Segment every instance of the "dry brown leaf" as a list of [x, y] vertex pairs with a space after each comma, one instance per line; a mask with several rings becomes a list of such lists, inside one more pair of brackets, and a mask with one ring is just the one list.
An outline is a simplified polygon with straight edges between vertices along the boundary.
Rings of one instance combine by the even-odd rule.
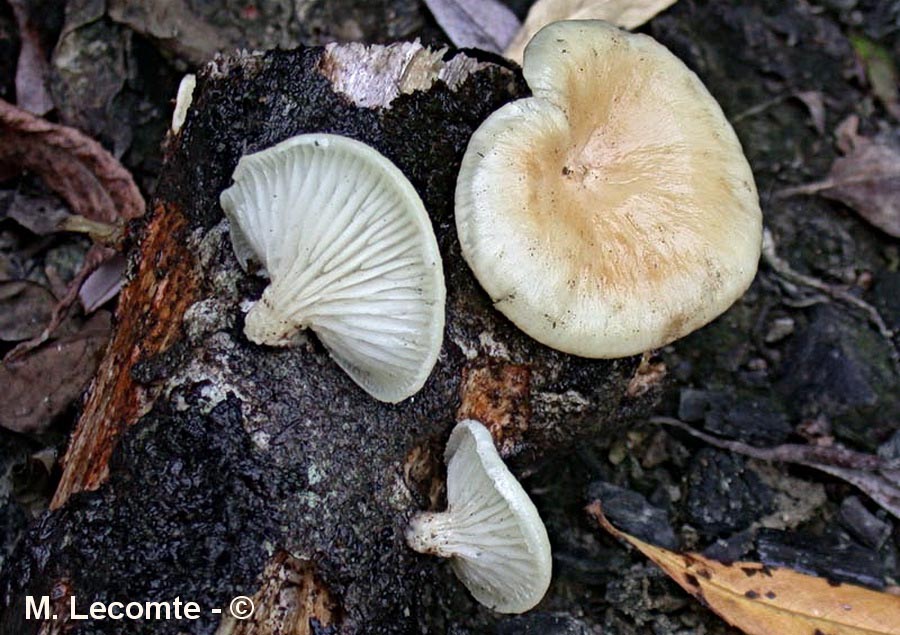
[[678, 0], [538, 0], [531, 8], [522, 27], [504, 52], [504, 56], [521, 64], [523, 59], [524, 49], [533, 36], [543, 27], [555, 21], [597, 19], [604, 20], [623, 28], [633, 29], [645, 23], [662, 11], [674, 4]]
[[520, 23], [514, 13], [498, 0], [425, 0], [425, 3], [439, 25], [457, 47], [472, 47], [500, 54], [520, 29]]
[[869, 222], [893, 237], [900, 237], [900, 149], [896, 141], [887, 137], [869, 138], [858, 135], [856, 131], [857, 120], [853, 119], [849, 124], [840, 126], [838, 144], [846, 152], [845, 156], [836, 159], [826, 179], [813, 183], [784, 189], [778, 193], [779, 197], [817, 194], [844, 203]]
[[49, 321], [39, 334], [26, 341], [21, 342], [5, 355], [4, 362], [17, 362], [49, 339], [63, 323], [72, 304], [78, 299], [79, 291], [86, 279], [99, 267], [114, 256], [116, 252], [110, 248], [99, 244], [93, 244], [87, 253], [81, 268], [69, 285], [64, 296], [56, 303]]
[[78, 231], [90, 234], [96, 243], [89, 252], [81, 269], [54, 310], [50, 322], [39, 335], [19, 345], [5, 357], [7, 361], [18, 359], [47, 340], [63, 320], [71, 304], [76, 300], [82, 283], [105, 261], [116, 253], [106, 245], [115, 245], [121, 237], [123, 221], [139, 217], [145, 212], [145, 201], [128, 171], [96, 141], [73, 128], [48, 122], [0, 99], [0, 173], [7, 176], [29, 170], [39, 175], [47, 186], [65, 200], [73, 212], [79, 215], [50, 219], [44, 224], [31, 222], [32, 226], [44, 228], [56, 226], [62, 231]]
[[40, 25], [36, 24], [32, 15], [33, 9], [26, 0], [10, 0], [9, 5], [12, 10], [18, 26], [21, 39], [21, 45], [18, 59], [15, 79], [16, 89], [16, 100], [19, 107], [37, 115], [43, 115], [52, 110], [54, 106], [47, 84], [50, 71], [46, 51], [41, 40]]
[[753, 562], [722, 563], [695, 553], [676, 553], [644, 542], [613, 527], [605, 517], [600, 502], [594, 502], [586, 509], [607, 532], [635, 547], [662, 569], [679, 585], [730, 624], [751, 635], [900, 635], [900, 597], [847, 584], [835, 584], [823, 578], [805, 575], [788, 569], [769, 567]]
[[61, 228], [66, 219], [71, 216], [65, 203], [54, 195], [32, 195], [14, 192], [7, 216], [38, 236], [45, 236], [60, 232]]
[[97, 142], [75, 129], [46, 121], [0, 99], [0, 168], [4, 173], [29, 170], [38, 174], [50, 188], [64, 199], [74, 212], [92, 220], [107, 223], [136, 218], [144, 214], [145, 202], [129, 172]]
[[0, 369], [0, 385], [3, 389], [0, 405], [0, 426], [21, 433], [41, 433], [79, 396], [95, 373], [103, 349], [107, 341], [111, 324], [111, 315], [107, 312], [97, 312], [79, 332], [48, 343], [33, 352], [21, 362], [16, 363], [4, 362]]
[[56, 300], [51, 292], [40, 285], [33, 282], [22, 280], [0, 282], [0, 340], [8, 342], [18, 342], [35, 336], [41, 333], [52, 314]]
[[818, 91], [799, 91], [793, 94], [808, 108], [814, 129], [821, 135], [825, 134], [826, 116], [826, 109], [823, 94]]
[[85, 313], [91, 313], [99, 308], [118, 294], [124, 282], [124, 276], [126, 265], [126, 260], [124, 256], [117, 254], [103, 263], [85, 279], [79, 290], [78, 296]]
[[116, 246], [123, 240], [124, 228], [120, 223], [105, 223], [69, 213], [67, 205], [54, 195], [29, 195], [16, 192], [6, 213], [8, 218], [15, 220], [19, 225], [40, 236], [46, 236], [62, 232], [74, 232], [88, 235], [94, 242], [109, 246]]

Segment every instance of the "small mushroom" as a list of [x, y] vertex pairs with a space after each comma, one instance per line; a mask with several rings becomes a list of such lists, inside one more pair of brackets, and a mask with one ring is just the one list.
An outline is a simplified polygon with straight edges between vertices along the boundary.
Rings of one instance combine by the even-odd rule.
[[584, 357], [607, 358], [626, 356], [662, 346], [706, 324], [727, 309], [747, 289], [755, 274], [761, 246], [761, 214], [753, 175], [736, 136], [721, 109], [694, 73], [664, 47], [646, 35], [630, 34], [602, 21], [563, 21], [546, 26], [533, 39], [524, 53], [523, 72], [534, 96], [509, 103], [492, 114], [473, 134], [463, 160], [456, 191], [456, 221], [464, 257], [499, 310], [530, 336], [553, 348]]
[[443, 338], [445, 291], [441, 258], [430, 221], [417, 192], [396, 166], [369, 146], [348, 138], [325, 134], [298, 135], [265, 150], [242, 157], [234, 173], [234, 184], [221, 194], [221, 204], [230, 222], [233, 248], [245, 269], [249, 260], [259, 261], [271, 282], [246, 316], [245, 335], [255, 343], [276, 346], [290, 346], [301, 329], [310, 328], [351, 378], [376, 399], [394, 403], [419, 391], [435, 364]]
[[180, 130], [186, 120], [187, 114], [193, 99], [193, 95], [196, 85], [196, 76], [193, 74], [186, 74], [181, 80], [177, 92], [174, 109], [172, 115], [171, 130], [173, 134], [177, 134]]
[[474, 420], [464, 420], [456, 425], [450, 436], [445, 452], [448, 508], [445, 512], [422, 512], [412, 519], [406, 534], [408, 545], [416, 551], [451, 559], [451, 567], [479, 603], [501, 613], [522, 613], [534, 607], [543, 597], [549, 585], [551, 574], [550, 544], [541, 518], [527, 494], [499, 457], [488, 428]]

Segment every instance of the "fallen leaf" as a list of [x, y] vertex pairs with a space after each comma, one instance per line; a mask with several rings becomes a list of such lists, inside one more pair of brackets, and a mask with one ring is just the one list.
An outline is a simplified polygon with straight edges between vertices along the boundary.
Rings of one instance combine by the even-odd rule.
[[[163, 105], [155, 95], [166, 89], [161, 85], [151, 91], [152, 96], [141, 90], [135, 92], [131, 90], [136, 68], [140, 67], [142, 55], [134, 33], [114, 21], [107, 12], [110, 2], [82, 1], [66, 3], [65, 21], [51, 56], [51, 91], [57, 106], [56, 115], [59, 123], [76, 128], [93, 138], [101, 140], [105, 147], [116, 157], [123, 157], [133, 145], [138, 121], [144, 119], [143, 113], [159, 108]], [[164, 5], [167, 9], [173, 2], [138, 2], [126, 0], [131, 5]], [[182, 32], [181, 37], [191, 38], [191, 32]]]
[[600, 502], [593, 502], [587, 508], [588, 513], [607, 531], [615, 537], [632, 545], [667, 573], [674, 581], [731, 625], [751, 635], [900, 635], [900, 597], [848, 584], [835, 584], [823, 578], [806, 575], [789, 569], [770, 567], [754, 562], [721, 563], [697, 553], [678, 553], [646, 543], [613, 527], [605, 517]]
[[19, 192], [15, 192], [6, 215], [30, 231], [39, 236], [46, 236], [61, 231], [62, 224], [71, 216], [62, 200], [52, 195], [43, 196], [23, 194]]
[[0, 384], [4, 387], [0, 402], [0, 426], [19, 433], [38, 434], [46, 430], [56, 417], [80, 396], [95, 372], [110, 332], [111, 318], [109, 312], [96, 312], [79, 332], [45, 344], [34, 351], [22, 361], [14, 363], [6, 361], [0, 367]]
[[87, 235], [96, 243], [114, 247], [118, 245], [124, 236], [124, 227], [119, 223], [105, 223], [69, 213], [67, 206], [57, 197], [50, 195], [29, 195], [15, 192], [5, 215], [38, 236], [45, 236], [61, 232], [74, 232]]
[[814, 128], [820, 135], [825, 133], [826, 111], [822, 93], [818, 91], [799, 91], [794, 94], [808, 109]]
[[64, 296], [56, 303], [49, 321], [38, 335], [20, 343], [5, 355], [4, 362], [17, 362], [49, 339], [63, 323], [68, 314], [68, 310], [77, 299], [80, 288], [88, 277], [99, 267], [114, 256], [116, 252], [109, 248], [98, 244], [93, 244], [86, 254], [81, 268], [69, 285]]
[[455, 46], [476, 48], [500, 54], [520, 29], [520, 22], [510, 9], [497, 0], [424, 0], [437, 22]]
[[504, 52], [504, 56], [521, 64], [523, 60], [524, 50], [530, 40], [541, 28], [553, 22], [563, 20], [577, 20], [598, 19], [606, 21], [626, 29], [633, 29], [645, 23], [662, 11], [674, 4], [678, 0], [538, 0], [531, 8], [523, 25]]
[[70, 306], [77, 299], [81, 284], [104, 262], [116, 253], [107, 246], [117, 244], [125, 221], [142, 216], [145, 210], [145, 201], [128, 171], [96, 141], [73, 128], [48, 122], [0, 99], [0, 173], [7, 174], [31, 170], [40, 176], [47, 186], [62, 197], [77, 216], [71, 215], [47, 219], [43, 225], [27, 218], [35, 228], [46, 229], [58, 226], [61, 230], [87, 232], [95, 242], [85, 259], [83, 266], [54, 310], [48, 326], [37, 336], [20, 344], [6, 356], [6, 360], [19, 359], [48, 339], [63, 320]]
[[21, 44], [17, 64], [15, 80], [17, 106], [37, 115], [44, 115], [55, 107], [48, 88], [49, 67], [48, 58], [41, 40], [39, 25], [35, 23], [34, 17], [31, 13], [35, 4], [20, 0], [10, 0], [9, 5], [14, 14], [21, 38]]
[[37, 283], [22, 280], [0, 282], [0, 340], [8, 342], [16, 342], [31, 338], [41, 333], [52, 314], [56, 299], [50, 291]]
[[894, 237], [900, 237], [900, 148], [897, 139], [882, 135], [875, 138], [869, 138], [858, 135], [855, 130], [855, 125], [843, 126], [843, 134], [838, 143], [847, 153], [832, 164], [828, 177], [821, 181], [784, 189], [776, 194], [780, 198], [798, 195], [820, 195], [843, 203], [853, 209], [868, 222]]
[[79, 291], [79, 299], [86, 313], [91, 313], [117, 295], [121, 289], [124, 279], [126, 260], [123, 255], [117, 254], [110, 259], [104, 262], [86, 278]]
[[[249, 24], [236, 23], [233, 27], [239, 27], [237, 33], [234, 28], [215, 27], [218, 22], [228, 20], [223, 16], [211, 21], [212, 15], [205, 15], [206, 6], [187, 0], [167, 0], [163, 2], [149, 2], [129, 0], [108, 0], [105, 4], [106, 13], [111, 20], [124, 25], [153, 40], [157, 46], [172, 53], [176, 59], [185, 59], [192, 65], [202, 65], [219, 52], [233, 49], [239, 46], [251, 49], [271, 49], [280, 38], [291, 43], [286, 34], [290, 25], [276, 19], [275, 7], [270, 8], [271, 12], [258, 21], [265, 23], [274, 41], [257, 40], [248, 37], [249, 32], [240, 32], [242, 27], [249, 29]], [[63, 39], [88, 22], [79, 21], [67, 26], [59, 40]], [[210, 4], [207, 11], [223, 13], [222, 9]], [[104, 4], [100, 4], [101, 16], [104, 9]]]
[[38, 174], [49, 188], [61, 196], [74, 212], [91, 220], [109, 223], [136, 218], [144, 214], [145, 202], [129, 172], [97, 142], [75, 129], [46, 121], [0, 99], [0, 166], [7, 172], [14, 170], [20, 172], [29, 170]]

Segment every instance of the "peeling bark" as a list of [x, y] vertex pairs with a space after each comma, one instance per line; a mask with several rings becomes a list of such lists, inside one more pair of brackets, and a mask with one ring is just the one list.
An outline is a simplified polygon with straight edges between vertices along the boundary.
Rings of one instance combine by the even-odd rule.
[[269, 562], [260, 577], [262, 581], [261, 588], [251, 599], [255, 608], [252, 619], [239, 620], [226, 613], [215, 635], [316, 635], [324, 627], [337, 627], [340, 619], [338, 606], [327, 589], [316, 575], [315, 568], [311, 563], [295, 558], [284, 552], [279, 552]]
[[51, 504], [54, 509], [63, 505], [71, 494], [79, 491], [96, 489], [108, 476], [108, 461], [120, 434], [149, 410], [158, 392], [156, 388], [141, 386], [132, 375], [135, 366], [140, 360], [153, 357], [169, 349], [181, 335], [181, 322], [186, 310], [197, 298], [201, 288], [202, 275], [185, 241], [186, 218], [177, 207], [160, 204], [147, 227], [137, 255], [138, 271], [123, 290], [116, 316], [118, 321], [114, 336], [89, 393], [89, 397], [63, 461], [63, 475]]

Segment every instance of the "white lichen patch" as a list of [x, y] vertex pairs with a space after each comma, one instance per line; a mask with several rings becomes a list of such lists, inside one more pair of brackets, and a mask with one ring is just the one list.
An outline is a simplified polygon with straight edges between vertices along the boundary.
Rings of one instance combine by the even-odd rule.
[[479, 345], [482, 350], [487, 356], [500, 359], [510, 360], [510, 353], [507, 347], [503, 342], [499, 341], [495, 338], [493, 333], [486, 331], [482, 331], [479, 335]]
[[224, 331], [233, 327], [237, 319], [230, 303], [222, 299], [215, 297], [201, 300], [191, 305], [185, 312], [182, 323], [186, 335], [191, 342], [198, 343], [217, 332]]
[[562, 393], [548, 392], [537, 392], [532, 395], [533, 408], [536, 413], [540, 413], [548, 418], [556, 418], [562, 414], [567, 415], [583, 413], [591, 407], [592, 402], [582, 394], [574, 390], [568, 390]]
[[311, 463], [307, 468], [307, 481], [310, 486], [316, 485], [324, 480], [326, 475], [320, 469], [315, 463]]
[[428, 90], [439, 80], [447, 84], [451, 90], [456, 90], [469, 75], [488, 65], [461, 53], [445, 61], [446, 48], [434, 50], [423, 46], [418, 39], [412, 42], [401, 42], [389, 45], [367, 45], [356, 43], [327, 44], [318, 68], [331, 83], [336, 92], [343, 94], [359, 107], [389, 109], [392, 103], [399, 95]]
[[271, 435], [267, 432], [263, 430], [256, 430], [251, 433], [251, 440], [257, 448], [263, 451], [267, 451], [270, 449]]

